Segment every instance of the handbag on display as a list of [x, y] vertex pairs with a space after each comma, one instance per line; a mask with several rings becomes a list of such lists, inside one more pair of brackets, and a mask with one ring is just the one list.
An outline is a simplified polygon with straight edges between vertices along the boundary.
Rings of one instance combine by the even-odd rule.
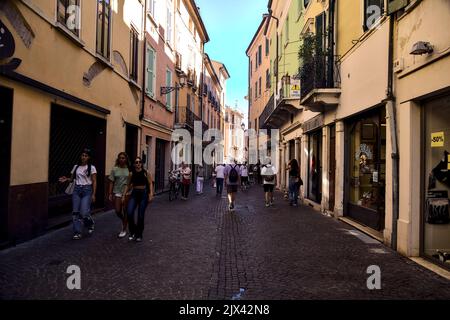
[[450, 223], [450, 211], [449, 209], [450, 201], [448, 198], [447, 192], [443, 191], [432, 191], [428, 193], [428, 197], [426, 201], [426, 219], [427, 223], [432, 224], [446, 224]]

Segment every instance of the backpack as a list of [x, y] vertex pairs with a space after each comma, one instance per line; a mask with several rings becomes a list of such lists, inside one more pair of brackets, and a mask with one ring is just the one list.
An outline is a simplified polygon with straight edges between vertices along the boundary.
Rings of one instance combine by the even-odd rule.
[[273, 167], [271, 166], [264, 166], [267, 170], [265, 172], [264, 179], [265, 181], [270, 183], [274, 182], [275, 178], [275, 173], [273, 171]]
[[236, 166], [231, 166], [231, 170], [229, 175], [229, 179], [230, 183], [237, 183], [238, 181], [238, 177], [239, 179], [238, 173], [236, 169]]

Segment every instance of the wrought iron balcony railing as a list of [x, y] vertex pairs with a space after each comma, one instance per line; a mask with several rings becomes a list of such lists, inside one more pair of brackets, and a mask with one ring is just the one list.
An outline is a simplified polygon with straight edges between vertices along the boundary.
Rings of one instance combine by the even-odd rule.
[[311, 62], [303, 65], [300, 75], [301, 81], [301, 99], [305, 98], [311, 92], [316, 89], [323, 89], [340, 88], [341, 83], [340, 72], [340, 58], [337, 56], [330, 57], [321, 55], [322, 56], [315, 56]]
[[274, 109], [274, 94], [272, 94], [272, 95], [265, 107], [259, 118], [259, 125], [260, 129], [264, 129], [265, 128], [265, 124], [267, 120], [273, 111]]

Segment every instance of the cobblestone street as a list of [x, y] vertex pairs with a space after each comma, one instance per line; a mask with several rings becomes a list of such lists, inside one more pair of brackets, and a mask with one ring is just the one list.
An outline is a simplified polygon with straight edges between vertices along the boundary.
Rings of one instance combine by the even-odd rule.
[[[116, 239], [120, 223], [113, 213], [96, 214], [96, 230], [93, 236], [77, 241], [72, 241], [71, 226], [52, 232], [38, 239], [0, 252], [0, 299], [7, 299], [243, 299], [450, 299], [450, 282], [423, 268], [341, 222], [324, 216], [308, 207], [293, 208], [276, 193], [275, 208], [264, 208], [262, 188], [254, 185], [249, 191], [238, 193], [236, 213], [227, 213], [225, 197], [216, 199], [211, 186], [203, 196], [191, 195], [188, 202], [177, 201], [170, 203], [166, 194], [159, 196], [148, 209], [143, 243], [137, 243]], [[377, 265], [381, 268], [382, 290], [368, 290], [366, 283], [369, 276], [366, 272], [369, 265]], [[70, 264], [81, 267], [81, 290], [67, 290], [67, 268]]]

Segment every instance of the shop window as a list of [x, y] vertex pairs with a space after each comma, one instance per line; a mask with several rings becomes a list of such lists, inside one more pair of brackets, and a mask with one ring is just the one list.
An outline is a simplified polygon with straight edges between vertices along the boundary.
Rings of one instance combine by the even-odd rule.
[[425, 255], [430, 256], [444, 263], [450, 267], [450, 226], [449, 205], [450, 181], [450, 95], [442, 98], [426, 103], [424, 107], [425, 119], [425, 148], [424, 152], [425, 162], [425, 172], [423, 178], [425, 183], [424, 220], [424, 228], [423, 247]]
[[350, 174], [349, 202], [350, 202], [348, 215], [373, 229], [380, 230], [384, 229], [385, 193], [386, 151], [386, 123], [385, 108], [380, 108], [382, 110], [360, 117], [359, 120], [351, 125], [350, 136], [350, 152], [349, 156]]

